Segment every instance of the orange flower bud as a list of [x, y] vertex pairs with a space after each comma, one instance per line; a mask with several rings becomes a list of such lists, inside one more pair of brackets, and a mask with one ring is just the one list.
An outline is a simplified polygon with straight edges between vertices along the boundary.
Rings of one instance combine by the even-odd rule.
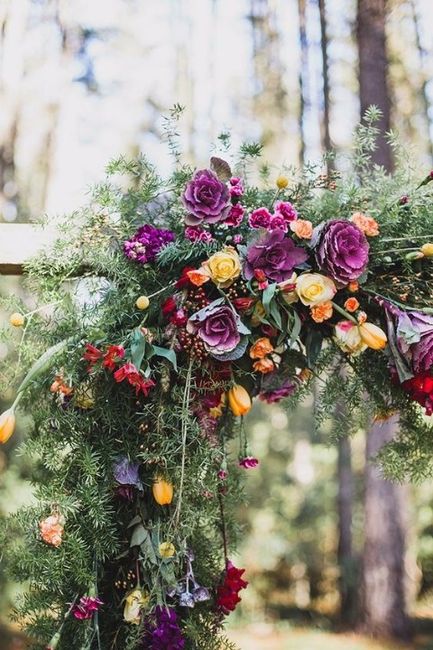
[[359, 284], [357, 280], [349, 282], [348, 286], [348, 290], [352, 293], [356, 293], [359, 289]]
[[15, 312], [11, 315], [9, 320], [11, 325], [15, 327], [21, 327], [24, 325], [25, 319], [23, 315], [17, 312]]
[[7, 442], [14, 432], [15, 428], [16, 422], [15, 414], [13, 409], [7, 409], [0, 417], [0, 443], [4, 444]]
[[381, 350], [386, 346], [387, 342], [387, 337], [384, 331], [379, 327], [372, 323], [365, 322], [359, 325], [359, 332], [362, 340], [366, 345], [372, 349], [377, 350]]
[[266, 355], [271, 353], [274, 349], [268, 337], [263, 337], [256, 340], [254, 344], [250, 347], [249, 356], [253, 359], [263, 359]]
[[158, 476], [153, 483], [152, 490], [153, 496], [156, 502], [160, 505], [168, 505], [172, 503], [173, 497], [173, 485], [169, 482]]
[[210, 280], [210, 275], [202, 268], [196, 270], [191, 270], [186, 273], [191, 283], [196, 286], [199, 287]]
[[274, 370], [275, 366], [274, 362], [269, 358], [261, 358], [256, 361], [253, 365], [254, 370], [263, 374], [266, 374], [271, 372]]
[[252, 406], [252, 403], [250, 395], [244, 387], [236, 383], [228, 392], [228, 400], [230, 408], [232, 412], [235, 416], [239, 416], [244, 415], [249, 412]]
[[354, 312], [358, 309], [360, 305], [358, 300], [355, 297], [351, 297], [346, 300], [344, 304], [345, 309], [349, 312]]

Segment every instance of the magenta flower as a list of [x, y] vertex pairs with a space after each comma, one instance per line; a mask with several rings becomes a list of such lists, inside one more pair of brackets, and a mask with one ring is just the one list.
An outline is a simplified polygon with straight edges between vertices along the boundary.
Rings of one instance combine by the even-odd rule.
[[230, 210], [230, 194], [226, 185], [220, 181], [216, 175], [210, 170], [200, 170], [195, 173], [193, 178], [187, 185], [182, 197], [182, 201], [188, 213], [185, 218], [186, 225], [195, 226], [204, 223], [216, 223], [224, 220], [227, 216]]
[[274, 215], [280, 215], [286, 222], [290, 222], [294, 221], [298, 218], [298, 214], [296, 210], [293, 205], [289, 202], [277, 201], [274, 206]]
[[257, 467], [259, 463], [258, 459], [254, 457], [250, 456], [247, 456], [240, 459], [239, 460], [239, 466], [244, 468], [245, 469], [252, 469]]
[[198, 241], [207, 243], [213, 240], [213, 237], [211, 233], [198, 226], [187, 226], [184, 232], [185, 236], [189, 241], [196, 242]]
[[264, 208], [259, 208], [254, 210], [249, 217], [248, 221], [250, 226], [255, 229], [262, 228], [268, 228], [271, 221], [272, 216], [268, 209]]
[[230, 195], [233, 197], [239, 197], [243, 195], [244, 193], [244, 188], [242, 179], [238, 177], [232, 177], [229, 182], [230, 184]]
[[305, 249], [296, 246], [291, 238], [286, 237], [283, 231], [277, 229], [270, 232], [260, 238], [248, 248], [244, 268], [244, 275], [247, 280], [257, 277], [257, 271], [261, 271], [267, 279], [276, 282], [282, 282], [291, 277], [294, 268], [304, 263], [307, 259], [308, 255]]
[[73, 608], [72, 613], [75, 618], [79, 620], [86, 620], [91, 619], [93, 615], [99, 608], [103, 603], [101, 600], [96, 597], [88, 596], [82, 596], [79, 601]]
[[369, 245], [363, 232], [354, 224], [346, 220], [332, 220], [325, 223], [323, 227], [316, 228], [313, 234], [312, 242], [315, 249], [317, 263], [322, 271], [339, 285], [346, 285], [351, 281], [356, 280], [365, 272], [368, 263]]
[[259, 395], [259, 399], [268, 403], [276, 403], [285, 398], [294, 394], [300, 384], [295, 380], [289, 378], [280, 383], [281, 380], [277, 372], [275, 372], [265, 375], [262, 386], [262, 390]]
[[237, 205], [232, 206], [228, 215], [224, 222], [225, 225], [233, 227], [236, 227], [240, 225], [243, 219], [245, 211], [244, 207], [239, 203], [235, 204]]
[[[238, 358], [236, 349], [241, 342], [241, 335], [249, 334], [250, 332], [241, 321], [239, 315], [230, 307], [224, 303], [224, 299], [222, 298], [214, 301], [209, 305], [192, 315], [188, 321], [187, 326], [187, 330], [191, 333], [197, 334], [204, 343], [205, 347], [211, 355], [217, 358], [224, 358], [224, 360]], [[239, 350], [240, 356], [244, 353], [243, 345]]]
[[157, 228], [147, 224], [139, 228], [130, 240], [125, 241], [123, 246], [125, 255], [129, 258], [141, 264], [145, 264], [154, 261], [163, 247], [174, 241], [175, 237], [174, 233], [170, 230]]
[[275, 215], [271, 217], [271, 220], [269, 226], [269, 230], [273, 230], [277, 229], [281, 230], [286, 233], [287, 233], [288, 229], [288, 223], [284, 218], [283, 216], [277, 213]]

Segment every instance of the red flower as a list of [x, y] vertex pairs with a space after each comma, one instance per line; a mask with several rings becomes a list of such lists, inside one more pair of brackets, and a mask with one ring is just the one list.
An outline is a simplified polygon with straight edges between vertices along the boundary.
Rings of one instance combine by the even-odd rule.
[[433, 376], [427, 372], [420, 373], [414, 377], [402, 383], [403, 389], [409, 394], [411, 398], [425, 408], [426, 412], [426, 415], [433, 415]]
[[190, 277], [189, 279], [188, 272], [195, 270], [194, 267], [192, 267], [188, 266], [183, 269], [180, 277], [176, 283], [175, 287], [179, 289], [191, 286]]
[[226, 615], [235, 610], [236, 606], [241, 600], [238, 592], [247, 587], [248, 583], [241, 578], [246, 569], [238, 569], [228, 560], [223, 583], [218, 587], [216, 603], [218, 608]]
[[173, 324], [177, 327], [182, 327], [187, 324], [188, 318], [188, 317], [183, 309], [179, 309], [171, 316], [170, 321]]
[[118, 362], [124, 357], [125, 353], [123, 346], [117, 345], [110, 345], [104, 355], [102, 364], [104, 368], [108, 368], [110, 370], [114, 370]]
[[129, 362], [119, 368], [113, 375], [116, 382], [120, 383], [126, 379], [130, 385], [135, 387], [136, 393], [137, 397], [141, 391], [145, 397], [148, 395], [149, 391], [155, 384], [151, 379], [146, 379], [137, 369], [133, 363]]
[[102, 352], [97, 348], [89, 343], [85, 343], [85, 352], [82, 358], [90, 363], [90, 367], [97, 363], [102, 356]]
[[239, 298], [235, 298], [232, 302], [234, 306], [239, 312], [243, 312], [249, 310], [255, 302], [254, 298], [248, 297], [237, 297]]
[[162, 305], [162, 312], [165, 317], [167, 317], [175, 311], [177, 306], [176, 303], [175, 299], [171, 296], [166, 299]]

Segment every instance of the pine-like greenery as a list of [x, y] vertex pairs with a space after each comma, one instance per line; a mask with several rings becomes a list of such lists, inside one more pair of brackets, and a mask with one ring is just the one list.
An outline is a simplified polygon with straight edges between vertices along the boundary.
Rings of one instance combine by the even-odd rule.
[[[123, 255], [122, 244], [144, 221], [180, 231], [183, 214], [178, 198], [193, 170], [181, 164], [175, 121], [181, 110], [177, 106], [166, 127], [167, 140], [176, 162], [175, 172], [164, 182], [144, 156], [132, 161], [119, 158], [108, 165], [106, 181], [94, 189], [89, 205], [65, 219], [60, 239], [53, 248], [28, 263], [27, 284], [38, 300], [36, 311], [27, 316], [18, 347], [17, 376], [52, 345], [65, 341], [64, 350], [53, 357], [47, 368], [32, 379], [21, 403], [33, 417], [33, 427], [20, 452], [32, 459], [36, 504], [23, 509], [7, 521], [0, 541], [10, 573], [30, 586], [15, 613], [34, 640], [34, 649], [43, 649], [63, 623], [59, 649], [132, 650], [139, 647], [143, 628], [123, 622], [123, 598], [137, 583], [137, 574], [150, 595], [150, 605], [167, 603], [167, 593], [183, 575], [187, 550], [193, 548], [195, 576], [200, 585], [212, 587], [218, 584], [224, 564], [224, 542], [233, 550], [239, 535], [233, 510], [243, 495], [238, 471], [232, 467], [223, 493], [217, 474], [226, 453], [221, 444], [205, 437], [188, 407], [203, 388], [196, 380], [207, 372], [179, 352], [176, 369], [173, 356], [151, 356], [149, 333], [157, 345], [170, 349], [170, 340], [165, 339], [160, 304], [185, 266], [198, 264], [216, 250], [214, 243], [192, 245], [181, 240], [163, 249], [155, 266], [133, 264]], [[294, 203], [302, 217], [316, 223], [363, 209], [381, 223], [381, 241], [372, 241], [368, 309], [377, 312], [376, 296], [383, 295], [418, 308], [431, 308], [432, 262], [406, 261], [406, 252], [433, 238], [432, 191], [429, 183], [418, 189], [419, 179], [405, 154], [393, 143], [400, 166], [391, 178], [368, 164], [375, 134], [373, 109], [368, 126], [359, 128], [351, 172], [344, 180], [320, 176], [320, 167], [311, 166], [300, 173], [286, 170], [292, 181], [281, 197]], [[317, 419], [328, 418], [338, 398], [347, 404], [348, 420], [335, 426], [336, 435], [346, 434], [378, 412], [402, 411], [402, 434], [383, 453], [384, 468], [391, 475], [419, 480], [432, 474], [433, 440], [431, 427], [403, 391], [390, 383], [386, 359], [371, 350], [350, 361], [331, 344], [323, 348], [314, 366], [314, 380], [319, 387]], [[150, 369], [157, 386], [147, 399], [136, 398], [129, 385], [117, 384], [109, 371], [90, 373], [82, 358], [86, 341], [100, 347], [122, 343], [139, 366]], [[187, 650], [214, 650], [233, 647], [221, 634], [221, 620], [211, 600], [186, 610], [181, 619]], [[121, 455], [140, 462], [144, 493], [129, 503], [116, 495], [112, 466]], [[66, 518], [64, 541], [57, 550], [41, 541], [38, 523], [56, 508]], [[72, 602], [95, 589], [104, 604], [92, 621], [79, 622], [67, 614]], [[272, 205], [276, 195], [269, 166], [261, 167], [262, 189], [249, 188], [243, 199], [244, 206]], [[175, 485], [175, 500], [171, 507], [157, 506], [150, 492], [156, 475], [166, 477]], [[261, 151], [260, 145], [244, 145], [237, 159], [238, 173], [252, 174]], [[70, 403], [63, 403], [49, 389], [57, 373], [76, 390]], [[137, 296], [160, 293], [145, 313], [134, 307]], [[177, 551], [173, 558], [162, 559], [158, 552], [161, 541], [172, 541]], [[226, 414], [221, 425], [228, 439], [238, 433], [232, 418]], [[223, 133], [219, 145], [230, 153], [230, 137]], [[10, 360], [3, 370], [3, 383], [10, 381]], [[312, 387], [306, 382], [292, 403]], [[346, 382], [340, 382], [339, 367], [345, 366]], [[21, 307], [11, 299], [7, 308]], [[406, 203], [399, 201], [406, 193], [411, 199]]]

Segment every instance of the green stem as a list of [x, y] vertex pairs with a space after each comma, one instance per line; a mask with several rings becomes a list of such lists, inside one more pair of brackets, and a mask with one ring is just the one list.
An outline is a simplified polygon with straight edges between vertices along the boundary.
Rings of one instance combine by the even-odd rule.
[[355, 324], [357, 325], [359, 324], [355, 317], [354, 317], [349, 313], [333, 301], [331, 301], [334, 308], [337, 311], [346, 318], [351, 321]]
[[174, 516], [174, 522], [176, 527], [178, 526], [180, 518], [185, 474], [186, 448], [189, 416], [189, 408], [191, 389], [191, 382], [193, 362], [193, 357], [191, 357], [189, 363], [185, 386], [182, 407], [182, 448], [181, 471], [181, 475], [179, 489], [179, 494], [176, 509]]

